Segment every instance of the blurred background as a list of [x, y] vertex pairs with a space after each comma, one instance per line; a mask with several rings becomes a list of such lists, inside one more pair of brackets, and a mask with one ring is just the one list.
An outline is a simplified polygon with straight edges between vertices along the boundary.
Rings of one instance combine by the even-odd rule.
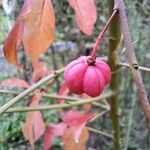
[[[108, 7], [107, 1], [100, 0], [96, 0], [98, 14], [98, 18], [93, 35], [89, 37], [81, 33], [75, 22], [73, 9], [71, 9], [66, 0], [53, 0], [56, 16], [56, 37], [55, 41], [47, 51], [41, 58], [41, 62], [46, 62], [48, 68], [56, 70], [64, 66], [81, 55], [89, 55], [96, 39], [105, 24], [108, 17]], [[146, 126], [145, 119], [136, 92], [136, 88], [133, 82], [129, 68], [123, 67], [119, 70], [120, 75], [119, 98], [120, 114], [121, 136], [121, 143], [122, 149], [135, 150], [150, 150], [150, 133]], [[131, 1], [125, 0], [128, 20], [137, 58], [141, 66], [150, 67], [150, 0], [133, 0]], [[17, 70], [16, 67], [8, 63], [5, 58], [2, 50], [4, 41], [8, 33], [13, 26], [19, 11], [25, 0], [4, 0], [3, 4], [0, 7], [0, 82], [10, 77], [16, 76], [29, 82], [30, 84], [31, 74], [33, 70], [29, 60], [24, 54], [22, 49], [19, 50], [18, 57], [21, 63], [23, 70]], [[21, 127], [26, 116], [25, 112], [24, 113], [5, 114], [0, 117], [0, 150], [11, 149], [11, 150], [20, 149], [30, 149], [28, 142], [24, 140], [21, 130]], [[109, 138], [93, 132], [90, 132], [90, 138], [87, 147], [92, 150], [108, 150], [112, 148], [112, 140]], [[95, 121], [88, 124], [89, 126], [108, 133], [112, 133], [111, 120], [108, 113]], [[57, 111], [48, 111], [43, 113], [46, 124], [57, 122], [59, 121]], [[108, 33], [106, 33], [98, 52], [98, 57], [105, 57], [108, 53]], [[150, 72], [141, 71], [144, 83], [149, 97], [150, 97]], [[2, 105], [12, 98], [13, 94], [8, 94], [0, 93], [0, 105]], [[122, 44], [119, 52], [120, 56], [120, 62], [126, 62], [126, 50]], [[63, 82], [62, 76], [57, 82], [58, 83], [50, 88], [50, 92], [56, 93], [59, 87], [59, 84]], [[61, 143], [58, 138], [54, 143], [53, 149], [61, 149]], [[40, 149], [41, 141], [37, 142], [37, 149]], [[20, 102], [16, 105], [23, 105], [25, 102]], [[20, 90], [16, 88], [15, 91], [19, 92]], [[99, 111], [96, 107], [92, 109]]]

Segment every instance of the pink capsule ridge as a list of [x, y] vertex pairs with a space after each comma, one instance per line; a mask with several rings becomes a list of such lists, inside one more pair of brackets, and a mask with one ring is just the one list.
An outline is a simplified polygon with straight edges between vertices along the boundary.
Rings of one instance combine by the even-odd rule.
[[106, 85], [108, 85], [111, 79], [111, 71], [109, 66], [105, 61], [98, 59], [94, 60], [89, 56], [82, 56], [68, 64], [65, 70], [64, 77], [66, 86], [68, 87], [70, 91], [76, 94], [80, 94], [85, 93], [90, 96], [93, 97], [99, 96], [103, 91]]

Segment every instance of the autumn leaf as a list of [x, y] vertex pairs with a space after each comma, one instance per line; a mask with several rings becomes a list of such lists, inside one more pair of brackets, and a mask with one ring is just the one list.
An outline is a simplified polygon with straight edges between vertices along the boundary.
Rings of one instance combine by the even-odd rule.
[[[44, 140], [44, 150], [48, 150], [52, 145], [52, 143], [55, 137], [59, 136], [63, 138], [65, 137], [62, 137], [66, 134], [65, 132], [69, 130], [69, 135], [71, 131], [70, 139], [71, 137], [75, 146], [78, 142], [81, 143], [83, 143], [81, 139], [81, 142], [79, 142], [80, 138], [81, 137], [81, 133], [84, 129], [85, 125], [89, 119], [91, 119], [97, 113], [93, 113], [85, 114], [81, 112], [75, 110], [71, 110], [69, 111], [61, 117], [62, 121], [62, 122], [58, 124], [50, 125], [47, 129], [45, 133]], [[87, 137], [86, 134], [85, 136]]]
[[53, 141], [55, 137], [59, 136], [63, 136], [65, 128], [66, 128], [66, 124], [64, 124], [63, 122], [59, 124], [50, 125], [46, 130], [44, 136], [44, 150], [49, 150], [51, 148], [52, 144]]
[[41, 54], [46, 51], [46, 50], [50, 45], [53, 42], [54, 38], [55, 20], [54, 10], [52, 5], [51, 0], [35, 0], [32, 10], [28, 15], [25, 20], [25, 23], [23, 35], [23, 44], [26, 52], [30, 57], [32, 61], [32, 62], [36, 62]]
[[21, 43], [22, 37], [23, 32], [24, 24], [23, 20], [24, 18], [31, 10], [33, 2], [33, 0], [26, 0], [20, 12], [15, 24], [14, 25], [14, 26], [10, 32], [5, 40], [3, 49], [4, 53], [4, 54], [6, 58], [9, 62], [9, 63], [19, 66], [19, 64], [17, 60], [17, 52], [18, 48]]
[[64, 149], [67, 150], [86, 150], [86, 143], [89, 137], [89, 133], [87, 128], [85, 127], [84, 127], [81, 132], [78, 142], [77, 143], [74, 139], [74, 137], [70, 128], [66, 128], [65, 132], [64, 130], [63, 139]]
[[75, 17], [78, 27], [79, 25], [80, 30], [84, 32], [85, 34], [90, 35], [93, 33], [94, 24], [96, 23], [97, 17], [96, 6], [94, 0], [68, 0], [69, 3], [72, 8], [74, 9], [75, 13]]
[[[26, 119], [25, 123], [23, 125], [22, 131], [25, 138], [25, 139], [29, 141], [33, 149], [35, 148], [35, 141], [37, 141], [41, 136], [44, 133], [45, 129], [45, 124], [43, 120], [42, 115], [40, 111], [37, 111], [33, 112], [29, 112]], [[37, 91], [33, 97], [30, 105], [32, 108], [32, 106], [36, 106], [38, 105], [41, 98], [42, 94], [41, 92]]]
[[32, 62], [37, 61], [40, 55], [41, 54], [46, 51], [46, 50], [50, 45], [54, 39], [55, 19], [54, 11], [53, 8], [52, 4], [50, 0], [26, 0], [21, 10], [14, 26], [8, 35], [4, 43], [4, 47], [3, 48], [4, 54], [8, 61], [13, 64], [19, 66], [19, 64], [17, 58], [17, 52], [18, 48], [22, 40], [25, 49], [26, 55], [27, 53], [30, 57]]
[[11, 78], [10, 78], [6, 80], [3, 81], [0, 85], [0, 86], [11, 87], [16, 87], [25, 88], [29, 88], [30, 86], [26, 81], [18, 78], [13, 77]]
[[33, 63], [32, 64], [32, 65], [34, 69], [34, 71], [32, 75], [32, 81], [35, 82], [39, 80], [41, 78], [53, 72], [51, 71], [53, 70], [49, 70], [46, 66], [46, 64], [38, 61]]
[[[58, 95], [60, 95], [64, 96], [68, 94], [69, 92], [69, 90], [65, 84], [66, 83], [62, 83], [60, 86], [58, 93]], [[60, 99], [59, 97], [58, 102], [60, 104], [64, 103], [64, 99]]]
[[9, 62], [9, 63], [19, 66], [17, 59], [17, 51], [19, 44], [20, 46], [22, 34], [23, 28], [23, 24], [22, 20], [17, 20], [14, 26], [14, 27], [9, 34], [4, 43], [4, 49], [3, 47], [5, 57], [6, 57]]
[[81, 112], [75, 110], [71, 110], [66, 113], [68, 114], [65, 114], [62, 118], [63, 122], [69, 126], [72, 131], [72, 132], [74, 136], [74, 140], [77, 141], [78, 141], [79, 138], [82, 130], [84, 127], [87, 121], [93, 117], [93, 115], [94, 117], [96, 113], [93, 113], [85, 114]]

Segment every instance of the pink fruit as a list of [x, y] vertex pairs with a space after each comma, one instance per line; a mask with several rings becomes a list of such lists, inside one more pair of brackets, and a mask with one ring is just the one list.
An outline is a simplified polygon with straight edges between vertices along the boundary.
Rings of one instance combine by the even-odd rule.
[[75, 60], [68, 64], [68, 65], [65, 70], [64, 76], [66, 85], [70, 90], [72, 92], [76, 94], [80, 94], [85, 93], [90, 96], [93, 97], [95, 97], [101, 94], [103, 91], [106, 85], [110, 82], [111, 78], [111, 72], [110, 68], [107, 63], [97, 58], [95, 62], [90, 56], [81, 56], [81, 57], [76, 60]]

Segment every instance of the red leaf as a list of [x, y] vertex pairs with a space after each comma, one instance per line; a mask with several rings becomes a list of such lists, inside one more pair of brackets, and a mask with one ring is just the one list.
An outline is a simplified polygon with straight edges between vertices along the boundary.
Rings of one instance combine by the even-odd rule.
[[[58, 95], [62, 95], [63, 96], [68, 94], [69, 92], [69, 90], [65, 84], [66, 83], [62, 83], [60, 86], [60, 88], [58, 94]], [[64, 102], [64, 99], [58, 99], [58, 103], [61, 104], [65, 103]]]
[[[73, 143], [76, 144], [79, 142], [80, 144], [78, 145], [80, 148], [81, 144], [80, 146], [81, 142], [82, 144], [84, 143], [80, 141], [85, 141], [85, 139], [87, 137], [88, 139], [87, 134], [83, 135], [80, 133], [82, 132], [87, 121], [95, 115], [95, 113], [87, 114], [82, 113], [74, 110], [69, 110], [62, 118], [63, 122], [62, 122], [58, 124], [52, 125], [49, 127], [47, 129], [44, 136], [44, 150], [47, 150], [51, 148], [52, 144], [53, 141], [56, 136], [60, 136], [64, 138], [65, 132], [65, 130], [68, 130], [68, 128], [70, 129], [71, 133], [72, 136], [69, 138], [72, 138], [71, 141], [73, 140]], [[84, 138], [83, 137], [84, 135], [86, 137]], [[80, 139], [81, 137], [84, 139]], [[84, 144], [83, 146], [85, 146]]]
[[63, 122], [70, 127], [74, 136], [74, 140], [77, 141], [78, 141], [79, 138], [82, 130], [88, 120], [92, 118], [96, 113], [85, 114], [77, 111], [75, 110], [71, 110], [67, 112], [67, 114], [62, 117]]
[[23, 27], [23, 23], [22, 20], [18, 20], [18, 22], [17, 20], [13, 28], [6, 39], [4, 43], [4, 49], [3, 47], [4, 54], [8, 61], [13, 64], [19, 66], [17, 59], [17, 51], [19, 44], [20, 46], [21, 40]]
[[67, 128], [66, 129], [64, 132], [63, 139], [64, 149], [67, 150], [86, 150], [86, 143], [88, 139], [89, 135], [89, 133], [87, 129], [87, 128], [84, 127], [81, 132], [79, 139], [79, 140], [78, 142], [74, 141], [74, 137], [72, 133], [71, 129]]
[[48, 70], [45, 64], [38, 61], [39, 62], [34, 63], [36, 62], [32, 63], [34, 70], [33, 74], [32, 75], [32, 80], [35, 82], [39, 80], [40, 78], [45, 76], [53, 72], [49, 70]]
[[31, 87], [30, 86], [27, 82], [18, 78], [14, 78], [16, 77], [12, 78], [11, 78], [4, 81], [0, 84], [1, 86], [14, 87], [27, 88]]
[[48, 127], [45, 132], [44, 135], [44, 150], [49, 150], [51, 148], [53, 140], [54, 140], [54, 136], [52, 132], [52, 129], [49, 127]]
[[25, 24], [23, 36], [23, 44], [26, 52], [30, 57], [32, 61], [32, 62], [37, 61], [40, 55], [41, 54], [46, 51], [46, 50], [50, 45], [54, 39], [55, 18], [54, 12], [52, 4], [50, 0], [35, 0], [34, 3], [32, 10], [28, 15], [25, 20]]
[[17, 50], [21, 42], [22, 38], [23, 29], [24, 25], [23, 20], [26, 15], [30, 12], [32, 5], [32, 1], [34, 0], [27, 0], [24, 4], [22, 8], [18, 17], [14, 26], [8, 35], [4, 43], [4, 47], [3, 48], [4, 54], [8, 61], [13, 64], [19, 66], [17, 59]]
[[30, 57], [32, 61], [32, 62], [37, 61], [41, 53], [45, 52], [46, 50], [52, 42], [54, 38], [55, 18], [54, 12], [52, 4], [50, 0], [26, 0], [22, 8], [15, 24], [13, 28], [6, 39], [4, 45], [4, 54], [6, 58], [7, 58], [9, 62], [18, 66], [17, 55], [17, 50], [22, 40], [23, 40], [23, 44], [26, 52]]
[[90, 35], [92, 34], [95, 22], [96, 22], [97, 18], [96, 6], [95, 5], [94, 0], [68, 0], [69, 3], [72, 8], [74, 9], [75, 13], [76, 20], [78, 27], [79, 25], [80, 30], [84, 32], [85, 34]]
[[[35, 141], [37, 141], [41, 136], [44, 133], [45, 129], [45, 124], [43, 120], [42, 115], [40, 111], [35, 111], [37, 112], [29, 112], [27, 116], [26, 120], [23, 126], [22, 131], [25, 138], [25, 139], [29, 141], [33, 149], [35, 148], [35, 144], [34, 146]], [[38, 105], [42, 95], [42, 92], [41, 94], [38, 90], [38, 93], [37, 91], [34, 97], [33, 95], [32, 101], [30, 105], [32, 108], [32, 106], [36, 106]]]
[[52, 125], [46, 129], [44, 136], [44, 150], [47, 150], [51, 148], [52, 144], [53, 141], [56, 136], [63, 136], [65, 128], [66, 128], [66, 124], [63, 123]]

